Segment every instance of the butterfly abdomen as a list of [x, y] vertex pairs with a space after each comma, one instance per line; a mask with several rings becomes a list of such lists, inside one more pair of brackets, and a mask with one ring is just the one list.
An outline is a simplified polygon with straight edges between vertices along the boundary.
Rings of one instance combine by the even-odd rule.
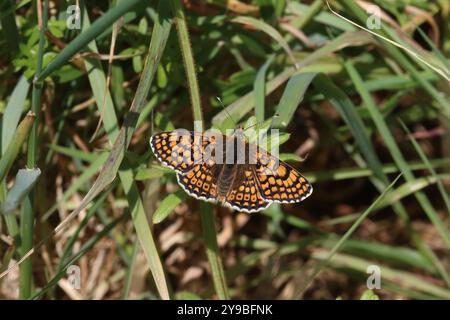
[[217, 187], [218, 199], [220, 201], [224, 201], [232, 186], [235, 179], [236, 175], [237, 166], [236, 166], [232, 164], [224, 164], [219, 174]]

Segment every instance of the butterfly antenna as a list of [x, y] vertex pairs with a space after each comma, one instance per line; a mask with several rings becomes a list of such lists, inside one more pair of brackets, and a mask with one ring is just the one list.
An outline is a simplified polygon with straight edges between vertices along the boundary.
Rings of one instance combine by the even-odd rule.
[[235, 122], [231, 115], [226, 108], [223, 103], [220, 97], [216, 97], [216, 98], [219, 102], [222, 107], [227, 114], [228, 116], [234, 124], [236, 128], [238, 126], [236, 120]]
[[[245, 131], [251, 128], [259, 125], [265, 122], [265, 120], [258, 122], [244, 129], [244, 131]], [[275, 114], [274, 114], [273, 118], [275, 118], [279, 116], [279, 114], [277, 113]]]

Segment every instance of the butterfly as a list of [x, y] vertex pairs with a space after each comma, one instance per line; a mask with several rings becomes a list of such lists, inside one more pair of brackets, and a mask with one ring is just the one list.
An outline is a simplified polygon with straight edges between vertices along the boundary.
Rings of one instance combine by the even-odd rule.
[[209, 202], [218, 202], [223, 205], [241, 212], [257, 212], [270, 206], [272, 202], [287, 203], [298, 203], [310, 196], [313, 190], [312, 185], [295, 169], [255, 144], [247, 141], [244, 137], [243, 130], [238, 128], [230, 137], [219, 133], [211, 133], [188, 131], [181, 128], [170, 132], [162, 132], [154, 134], [150, 140], [151, 149], [156, 157], [163, 165], [176, 171], [178, 184], [192, 197]]

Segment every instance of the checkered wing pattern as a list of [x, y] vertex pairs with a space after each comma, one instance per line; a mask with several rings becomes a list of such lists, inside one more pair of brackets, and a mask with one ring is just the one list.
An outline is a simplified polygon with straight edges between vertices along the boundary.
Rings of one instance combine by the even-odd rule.
[[278, 159], [263, 149], [259, 149], [256, 155], [256, 164], [254, 168], [258, 187], [263, 198], [268, 201], [273, 201], [283, 203], [293, 203], [300, 202], [307, 198], [313, 191], [312, 185], [295, 169], [286, 163]]
[[194, 168], [194, 166], [204, 161], [203, 157], [205, 149], [209, 146], [215, 143], [214, 137], [205, 136], [200, 133], [182, 130], [177, 130], [170, 132], [163, 132], [153, 135], [150, 140], [150, 144], [153, 152], [160, 162], [161, 162], [166, 166], [174, 170], [178, 173], [183, 174], [188, 172]]
[[245, 165], [243, 169], [238, 172], [238, 177], [235, 181], [232, 188], [226, 198], [225, 203], [232, 208], [238, 211], [251, 212], [256, 212], [266, 208], [270, 205], [271, 201], [267, 201], [263, 199], [258, 189], [256, 182], [257, 178], [256, 179], [255, 173], [251, 166]]
[[[251, 146], [246, 141], [245, 146], [248, 150], [256, 150], [256, 157], [249, 156], [247, 160], [251, 160], [244, 164], [236, 164], [232, 173], [225, 171], [223, 164], [215, 163], [213, 155], [219, 151], [227, 152], [218, 141], [224, 141], [224, 135], [210, 135], [182, 130], [176, 130], [171, 132], [164, 132], [153, 135], [150, 140], [151, 147], [153, 152], [160, 162], [176, 171], [179, 184], [188, 194], [198, 199], [214, 202], [219, 201], [228, 206], [239, 211], [250, 212], [256, 212], [268, 207], [272, 202], [289, 203], [294, 203], [302, 201], [312, 193], [313, 189], [311, 185], [298, 171], [261, 148], [247, 148]], [[225, 184], [229, 179], [230, 185]]]
[[215, 201], [217, 197], [216, 171], [217, 167], [214, 165], [209, 165], [205, 163], [194, 165], [192, 170], [185, 174], [177, 174], [177, 179], [180, 186], [190, 195], [198, 199], [209, 201]]

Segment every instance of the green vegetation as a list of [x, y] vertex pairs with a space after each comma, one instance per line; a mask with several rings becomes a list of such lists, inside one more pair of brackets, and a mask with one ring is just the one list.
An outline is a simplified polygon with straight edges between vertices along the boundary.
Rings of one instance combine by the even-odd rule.
[[[381, 13], [379, 28], [364, 30], [375, 17], [365, 3], [353, 1], [302, 1], [268, 0], [238, 1], [124, 0], [92, 2], [80, 1], [81, 20], [77, 23], [70, 2], [9, 0], [0, 3], [0, 107], [1, 115], [0, 204], [0, 298], [43, 299], [212, 299], [262, 298], [267, 299], [450, 299], [450, 202], [449, 198], [450, 138], [449, 62], [450, 44], [450, 4], [446, 1], [375, 1]], [[193, 129], [194, 121], [222, 130], [259, 124], [265, 129], [280, 128], [280, 158], [298, 168], [314, 185], [314, 194], [299, 205], [274, 205], [256, 214], [239, 213], [191, 198], [177, 185], [175, 172], [161, 166], [150, 151], [149, 140], [152, 133], [180, 128]], [[368, 267], [376, 265], [381, 273], [381, 289], [367, 288]], [[73, 289], [67, 269], [74, 264], [80, 268], [80, 289]]]

